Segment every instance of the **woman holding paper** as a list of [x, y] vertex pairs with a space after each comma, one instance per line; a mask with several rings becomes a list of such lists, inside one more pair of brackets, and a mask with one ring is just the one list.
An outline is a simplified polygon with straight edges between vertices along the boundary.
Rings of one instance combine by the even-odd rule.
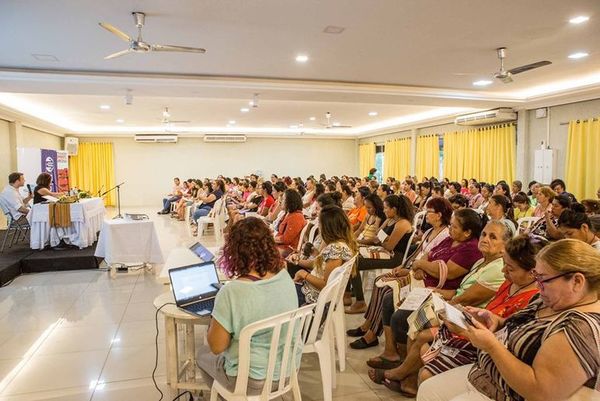
[[59, 198], [65, 194], [61, 192], [55, 192], [49, 191], [52, 183], [52, 177], [48, 172], [43, 172], [37, 177], [36, 182], [36, 186], [33, 192], [33, 204], [41, 203], [47, 200], [43, 196], [48, 196], [56, 198]]
[[566, 239], [551, 244], [540, 251], [536, 258], [537, 262], [532, 274], [540, 290], [540, 297], [534, 300], [524, 309], [505, 319], [485, 310], [474, 308], [466, 309], [474, 317], [472, 326], [464, 329], [452, 328], [456, 333], [467, 338], [478, 350], [477, 363], [450, 370], [425, 381], [419, 389], [417, 400], [436, 401], [506, 400], [511, 401], [596, 400], [600, 394], [600, 253], [590, 245], [578, 240]]

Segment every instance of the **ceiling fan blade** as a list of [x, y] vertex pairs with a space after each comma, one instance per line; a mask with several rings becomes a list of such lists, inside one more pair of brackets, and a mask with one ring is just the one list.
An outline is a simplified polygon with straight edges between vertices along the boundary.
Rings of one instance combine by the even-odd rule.
[[154, 44], [156, 45], [151, 45], [151, 50], [154, 51], [183, 52], [202, 53], [206, 53], [206, 50], [202, 48], [188, 47], [182, 46], [164, 45]]
[[512, 75], [517, 74], [541, 67], [552, 64], [550, 61], [541, 61], [533, 63], [517, 67], [510, 70], [509, 71]]
[[130, 49], [126, 49], [112, 54], [105, 57], [103, 58], [106, 60], [107, 60], [119, 57], [127, 54], [131, 52], [131, 50]]
[[131, 40], [133, 39], [122, 31], [110, 24], [101, 22], [100, 21], [99, 25], [110, 32], [127, 42], [133, 41]]

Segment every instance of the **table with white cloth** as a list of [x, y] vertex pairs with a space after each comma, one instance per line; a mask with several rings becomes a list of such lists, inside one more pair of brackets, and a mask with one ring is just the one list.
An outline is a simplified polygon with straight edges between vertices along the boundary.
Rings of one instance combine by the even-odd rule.
[[105, 214], [105, 208], [102, 198], [90, 198], [88, 199], [82, 199], [77, 202], [69, 204], [71, 224], [67, 227], [51, 227], [50, 218], [49, 204], [45, 203], [34, 204], [27, 217], [31, 226], [30, 243], [31, 249], [43, 249], [48, 244], [53, 247], [57, 246], [61, 240], [68, 244], [77, 246], [81, 249], [91, 246], [97, 239], [98, 233], [101, 229]]
[[95, 252], [95, 256], [104, 258], [106, 263], [110, 266], [115, 263], [130, 264], [142, 263], [159, 264], [164, 262], [162, 252], [154, 224], [151, 220], [112, 219], [104, 221]]

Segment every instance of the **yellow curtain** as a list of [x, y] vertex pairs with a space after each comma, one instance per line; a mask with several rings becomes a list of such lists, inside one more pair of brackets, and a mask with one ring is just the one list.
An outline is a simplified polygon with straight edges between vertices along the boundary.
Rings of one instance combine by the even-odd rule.
[[500, 180], [505, 180], [510, 183], [514, 180], [516, 164], [515, 156], [516, 150], [516, 128], [514, 124], [485, 127], [458, 132], [444, 133], [444, 155], [443, 160], [444, 176], [455, 181], [465, 178], [474, 178], [480, 181], [491, 182], [495, 183]]
[[596, 198], [596, 192], [600, 185], [600, 169], [598, 169], [596, 158], [600, 149], [600, 119], [591, 119], [583, 121], [570, 121], [568, 131], [568, 138], [566, 160], [566, 172], [565, 179], [568, 191], [572, 193], [579, 199]]
[[410, 154], [411, 138], [402, 138], [400, 139], [386, 141], [384, 152], [384, 175], [383, 177], [384, 181], [388, 177], [393, 177], [400, 180], [403, 180], [405, 176], [409, 174], [410, 166]]
[[359, 171], [360, 177], [365, 177], [369, 175], [369, 170], [375, 167], [375, 154], [376, 148], [375, 143], [368, 143], [359, 145]]
[[[69, 183], [70, 187], [76, 187], [81, 190], [89, 191], [92, 195], [96, 195], [100, 190], [103, 192], [111, 188], [115, 185], [113, 154], [113, 143], [96, 143], [86, 142], [79, 144], [78, 151], [78, 155], [69, 157]], [[115, 205], [116, 193], [113, 191], [105, 197], [105, 205], [110, 206]]]
[[437, 135], [429, 135], [417, 137], [416, 152], [415, 174], [419, 180], [422, 180], [425, 176], [429, 178], [434, 177], [439, 178], [439, 141]]

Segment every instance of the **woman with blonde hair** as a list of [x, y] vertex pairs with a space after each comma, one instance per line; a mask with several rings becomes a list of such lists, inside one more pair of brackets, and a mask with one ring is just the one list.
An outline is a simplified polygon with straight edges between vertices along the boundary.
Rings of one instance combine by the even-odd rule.
[[578, 240], [564, 239], [548, 245], [538, 253], [532, 275], [540, 290], [540, 297], [535, 299], [526, 307], [508, 318], [502, 318], [486, 310], [475, 308], [465, 308], [472, 318], [473, 326], [462, 329], [447, 322], [452, 331], [468, 339], [478, 350], [476, 363], [447, 371], [423, 382], [419, 389], [417, 400], [427, 401], [442, 400], [463, 401], [478, 400], [537, 401], [577, 399], [594, 400], [600, 396], [600, 253], [590, 245]]

